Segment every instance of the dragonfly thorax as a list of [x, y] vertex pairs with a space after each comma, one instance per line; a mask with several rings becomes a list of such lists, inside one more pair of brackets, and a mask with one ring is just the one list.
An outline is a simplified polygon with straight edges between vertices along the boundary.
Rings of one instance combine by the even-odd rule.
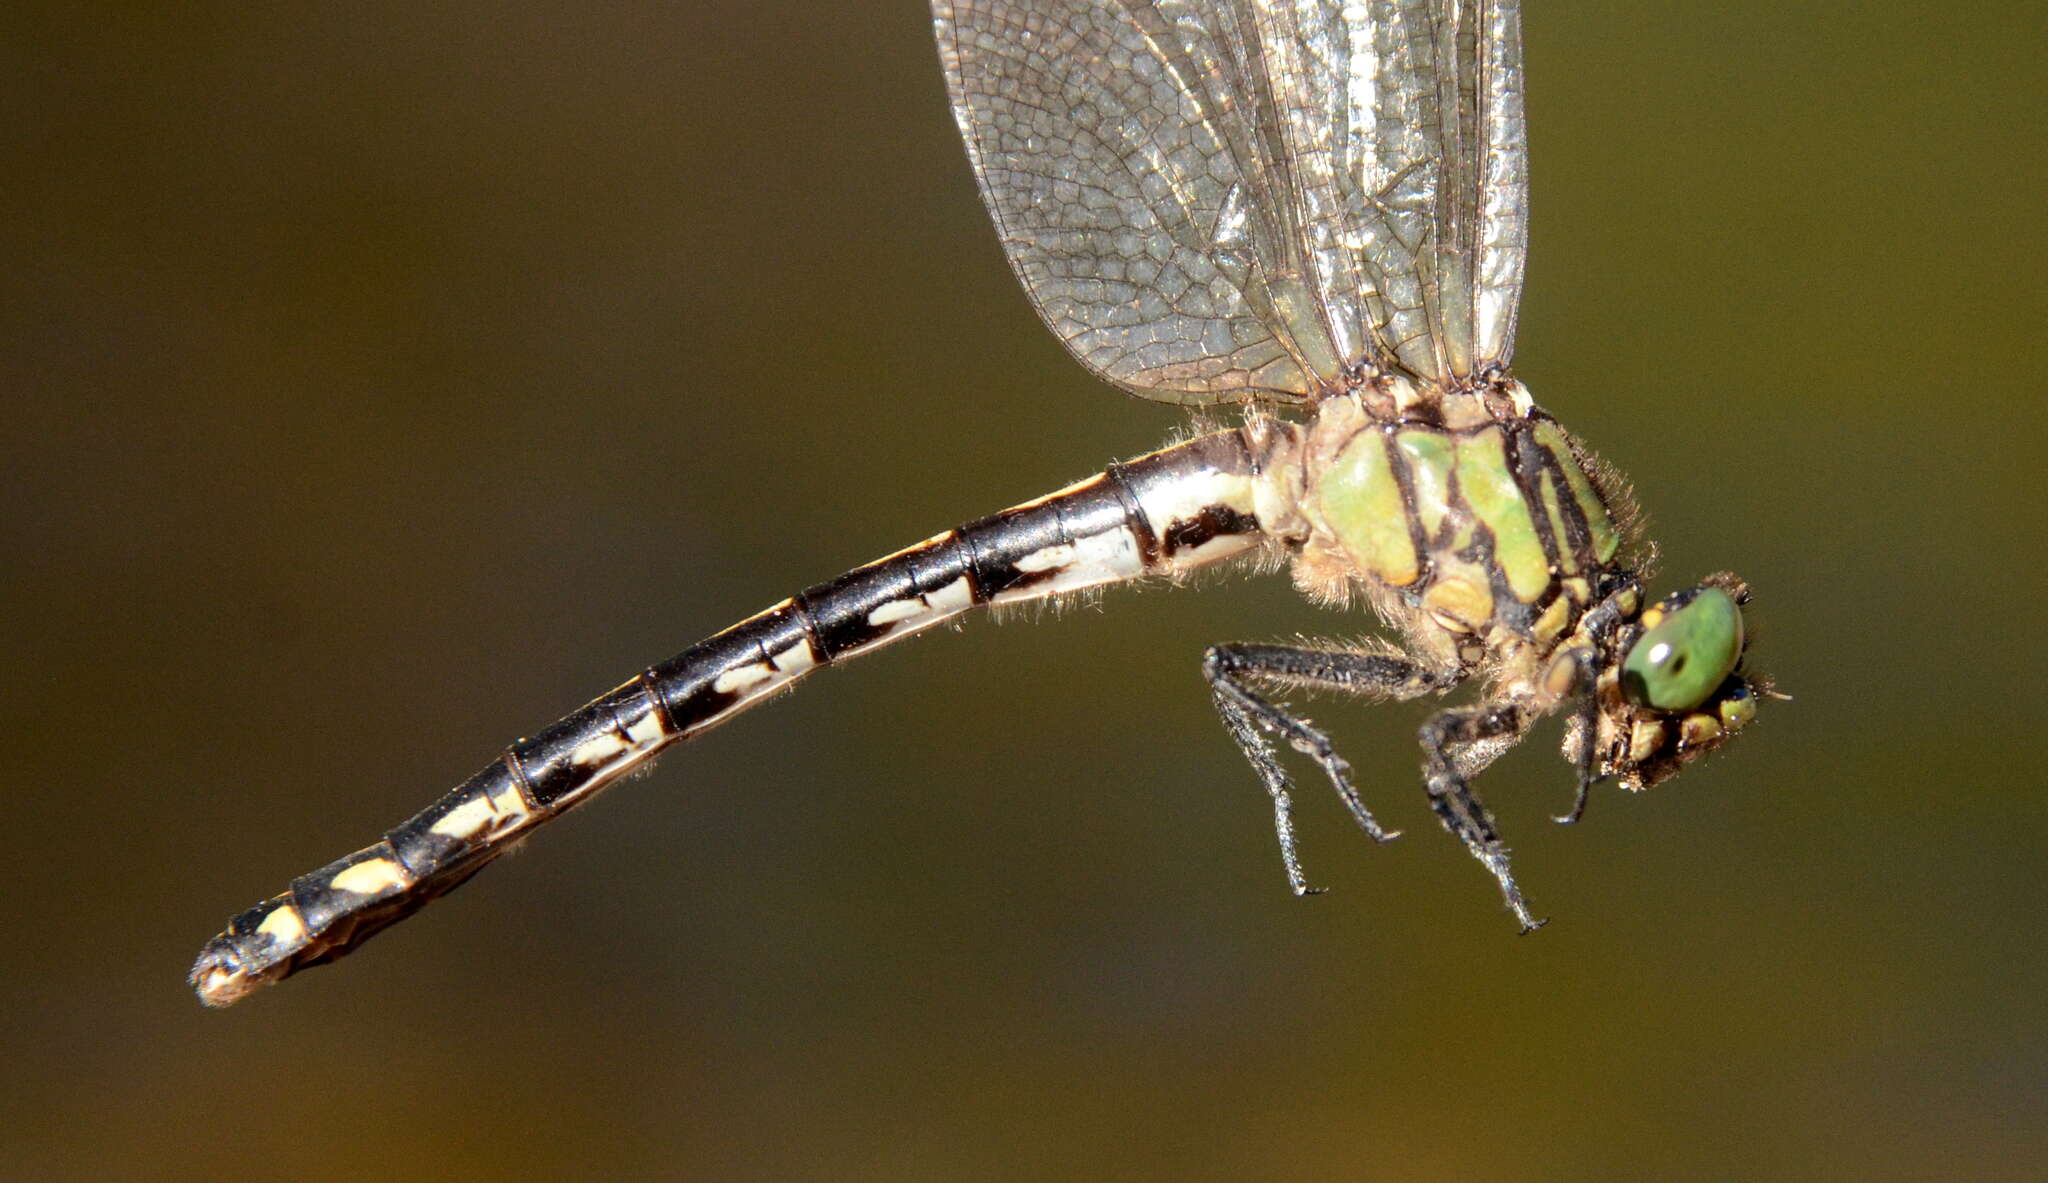
[[1580, 448], [1550, 417], [1534, 407], [1518, 383], [1504, 382], [1417, 398], [1410, 390], [1384, 387], [1323, 400], [1299, 433], [1296, 453], [1299, 543], [1295, 577], [1312, 594], [1332, 599], [1359, 589], [1436, 669], [1498, 667], [1520, 656], [1537, 663], [1573, 632], [1583, 614], [1611, 589], [1624, 531]]

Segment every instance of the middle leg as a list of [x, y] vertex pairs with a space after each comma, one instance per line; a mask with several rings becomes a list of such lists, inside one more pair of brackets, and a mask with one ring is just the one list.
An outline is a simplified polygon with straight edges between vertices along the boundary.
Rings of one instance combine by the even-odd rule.
[[1514, 703], [1448, 709], [1439, 713], [1422, 726], [1419, 737], [1424, 750], [1427, 787], [1432, 806], [1447, 830], [1461, 839], [1472, 854], [1495, 876], [1505, 900], [1525, 934], [1546, 922], [1533, 917], [1513, 877], [1508, 850], [1500, 839], [1489, 812], [1459, 769], [1459, 756], [1478, 744], [1519, 736], [1529, 723], [1528, 710]]

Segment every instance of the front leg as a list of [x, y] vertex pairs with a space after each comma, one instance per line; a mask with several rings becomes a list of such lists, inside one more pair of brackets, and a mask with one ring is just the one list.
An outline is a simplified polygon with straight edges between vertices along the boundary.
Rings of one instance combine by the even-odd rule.
[[1352, 785], [1349, 765], [1335, 751], [1326, 734], [1286, 708], [1260, 695], [1248, 683], [1298, 686], [1387, 698], [1410, 698], [1456, 685], [1460, 675], [1432, 672], [1412, 662], [1388, 655], [1261, 644], [1231, 644], [1213, 647], [1204, 655], [1203, 672], [1224, 725], [1265, 787], [1273, 803], [1275, 828], [1290, 888], [1298, 895], [1318, 894], [1322, 889], [1309, 886], [1299, 858], [1292, 818], [1291, 781], [1276, 756], [1267, 735], [1276, 735], [1316, 761], [1358, 824], [1377, 843], [1398, 836], [1378, 824]]
[[1566, 814], [1552, 817], [1559, 824], [1575, 824], [1584, 816], [1592, 786], [1596, 783], [1596, 737], [1599, 715], [1599, 705], [1596, 692], [1597, 674], [1597, 658], [1589, 647], [1579, 646], [1559, 656], [1556, 660], [1570, 663], [1571, 672], [1570, 695], [1576, 703], [1573, 726], [1581, 741], [1573, 758], [1576, 780], [1573, 805]]
[[1526, 933], [1546, 923], [1533, 917], [1512, 875], [1508, 851], [1499, 838], [1490, 814], [1459, 771], [1459, 755], [1478, 743], [1518, 735], [1529, 722], [1525, 709], [1512, 703], [1501, 705], [1446, 709], [1430, 719], [1420, 730], [1420, 741], [1424, 750], [1427, 787], [1432, 806], [1442, 822], [1497, 879], [1507, 904]]
[[1571, 684], [1563, 695], [1577, 704], [1572, 710], [1573, 728], [1581, 741], [1571, 760], [1579, 780], [1577, 791], [1573, 794], [1571, 811], [1552, 820], [1567, 827], [1586, 815], [1586, 798], [1604, 777], [1598, 775], [1595, 738], [1600, 726], [1600, 669], [1613, 657], [1614, 631], [1636, 606], [1643, 591], [1633, 574], [1622, 579], [1579, 623], [1579, 630], [1587, 639], [1572, 643], [1551, 658], [1553, 670], [1560, 661], [1571, 665]]

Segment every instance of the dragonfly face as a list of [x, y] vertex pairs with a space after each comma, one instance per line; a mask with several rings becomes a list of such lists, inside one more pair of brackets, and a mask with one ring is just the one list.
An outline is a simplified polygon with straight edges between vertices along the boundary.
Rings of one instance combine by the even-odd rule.
[[[1603, 775], [1619, 776], [1626, 787], [1639, 790], [1659, 783], [1731, 738], [1755, 717], [1757, 701], [1768, 686], [1742, 670], [1747, 640], [1742, 612], [1748, 589], [1736, 575], [1720, 573], [1651, 605], [1621, 633], [1610, 666], [1601, 676], [1596, 692], [1602, 708], [1598, 745]], [[1567, 750], [1579, 738], [1568, 735]]]
[[1475, 687], [1472, 701], [1436, 711], [1420, 729], [1425, 794], [1438, 819], [1489, 870], [1522, 927], [1536, 926], [1473, 778], [1547, 714], [1566, 714], [1565, 752], [1578, 771], [1577, 817], [1597, 779], [1646, 788], [1723, 742], [1752, 717], [1759, 686], [1743, 671], [1742, 582], [1724, 575], [1644, 608], [1625, 492], [1509, 372], [1529, 225], [1519, 3], [1509, 0], [932, 0], [939, 55], [968, 157], [1010, 263], [1047, 327], [1093, 373], [1135, 396], [1193, 405], [1245, 404], [1244, 425], [1198, 436], [812, 586], [662, 662], [528, 738], [374, 844], [311, 873], [236, 918], [202, 951], [190, 978], [205, 1002], [222, 1005], [305, 967], [333, 960], [467, 878], [523, 836], [676, 744], [732, 718], [821, 668], [896, 642], [964, 612], [1262, 556], [1326, 602], [1368, 602], [1400, 642], [1347, 650], [1244, 642], [1210, 647], [1200, 665], [1221, 720], [1267, 793], [1290, 887], [1312, 893], [1297, 853], [1285, 749], [1311, 758], [1369, 837], [1387, 839], [1329, 739], [1278, 697], [1297, 688], [1399, 700]]

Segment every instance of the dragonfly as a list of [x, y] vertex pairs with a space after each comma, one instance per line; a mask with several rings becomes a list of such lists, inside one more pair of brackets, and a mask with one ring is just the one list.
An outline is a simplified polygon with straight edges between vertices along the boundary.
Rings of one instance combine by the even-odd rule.
[[820, 669], [901, 641], [964, 613], [1229, 565], [1287, 571], [1311, 600], [1370, 608], [1385, 636], [1358, 647], [1233, 642], [1207, 648], [1199, 667], [1222, 723], [1267, 795], [1287, 883], [1296, 895], [1315, 894], [1298, 854], [1286, 750], [1307, 758], [1369, 839], [1390, 840], [1328, 735], [1287, 702], [1288, 694], [1326, 692], [1388, 702], [1474, 689], [1469, 702], [1437, 708], [1418, 729], [1424, 789], [1437, 819], [1489, 873], [1522, 931], [1539, 927], [1475, 777], [1545, 717], [1559, 714], [1576, 793], [1560, 823], [1578, 820], [1596, 783], [1643, 791], [1716, 749], [1751, 722], [1769, 682], [1747, 669], [1746, 584], [1725, 571], [1651, 602], [1643, 589], [1650, 557], [1625, 482], [1537, 404], [1510, 368], [1528, 236], [1525, 93], [1518, 0], [932, 0], [935, 33], [951, 104], [983, 199], [1016, 275], [1048, 329], [1094, 374], [1131, 395], [1201, 408], [1241, 407], [1241, 418], [811, 586], [656, 665], [525, 739], [374, 844], [308, 874], [236, 918], [201, 951], [189, 977], [202, 1002], [224, 1006], [302, 969], [335, 960], [466, 880], [535, 828], [582, 804], [665, 749], [720, 725]]

